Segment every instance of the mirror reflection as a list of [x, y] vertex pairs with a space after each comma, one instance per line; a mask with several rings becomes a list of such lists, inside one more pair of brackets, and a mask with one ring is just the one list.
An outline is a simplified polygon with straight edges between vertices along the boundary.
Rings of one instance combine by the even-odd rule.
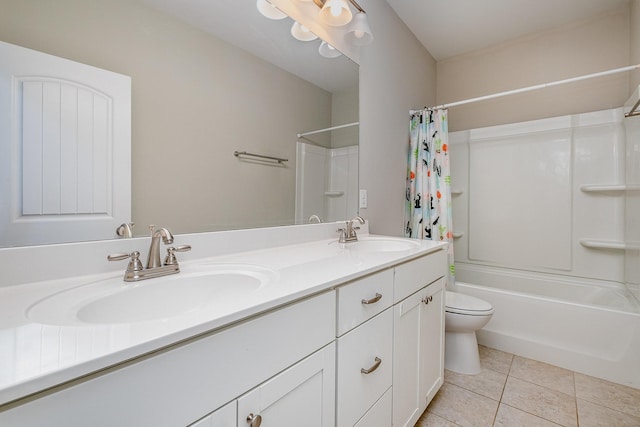
[[[159, 0], [132, 1], [128, 0], [62, 0], [54, 2], [0, 0], [4, 18], [0, 27], [0, 40], [131, 77], [131, 220], [136, 223], [134, 235], [147, 235], [149, 223], [169, 228], [175, 233], [184, 233], [306, 223], [308, 211], [296, 210], [297, 134], [358, 121], [358, 66], [343, 56], [329, 59], [318, 56], [318, 45], [293, 39], [290, 34], [292, 20], [271, 21], [258, 14], [253, 1], [220, 0], [215, 2]], [[357, 126], [302, 137], [299, 141], [313, 148], [324, 147], [325, 157], [338, 156], [335, 150], [358, 145]], [[323, 180], [323, 203], [314, 205], [314, 213], [324, 220], [352, 217], [352, 211], [341, 218], [331, 218], [332, 212], [356, 208], [343, 199], [338, 210], [325, 206], [339, 200], [338, 192], [348, 190], [331, 187], [339, 180], [330, 181], [331, 166], [326, 166], [324, 177], [309, 178], [307, 182]], [[283, 166], [234, 157], [235, 150], [288, 159]], [[349, 173], [357, 178], [357, 162], [351, 158]], [[96, 240], [89, 232], [84, 237], [71, 240]], [[0, 247], [7, 246], [0, 235]]]

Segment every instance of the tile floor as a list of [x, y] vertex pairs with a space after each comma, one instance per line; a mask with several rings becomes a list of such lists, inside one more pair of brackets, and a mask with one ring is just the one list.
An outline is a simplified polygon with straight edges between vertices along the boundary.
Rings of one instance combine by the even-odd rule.
[[640, 427], [640, 390], [619, 385], [547, 364], [528, 359], [486, 347], [480, 346], [480, 352], [482, 372], [474, 377], [445, 371], [445, 382], [415, 427], [453, 427], [457, 426], [498, 427], [538, 427], [555, 426], [590, 427], [594, 426], [611, 427]]

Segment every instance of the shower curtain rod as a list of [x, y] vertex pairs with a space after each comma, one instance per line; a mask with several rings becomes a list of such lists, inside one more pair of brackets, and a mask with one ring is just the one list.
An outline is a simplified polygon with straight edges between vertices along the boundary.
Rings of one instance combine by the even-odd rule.
[[297, 133], [297, 138], [299, 138], [310, 135], [325, 132], [339, 129], [359, 125], [359, 122], [355, 122], [347, 124], [341, 125], [340, 125], [323, 129], [301, 133]]
[[432, 109], [443, 109], [481, 101], [492, 99], [509, 95], [521, 93], [545, 88], [588, 79], [605, 76], [618, 73], [640, 69], [640, 64], [638, 64], [629, 66], [610, 70], [586, 75], [547, 83], [532, 86], [493, 94], [444, 104], [429, 108]]

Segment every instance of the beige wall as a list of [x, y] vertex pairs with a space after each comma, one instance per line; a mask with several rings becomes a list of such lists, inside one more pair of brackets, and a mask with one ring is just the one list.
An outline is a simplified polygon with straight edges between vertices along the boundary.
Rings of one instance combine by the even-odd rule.
[[273, 0], [280, 6], [305, 25], [327, 38], [331, 43], [360, 64], [359, 108], [360, 114], [359, 138], [360, 142], [359, 159], [359, 187], [368, 191], [368, 207], [359, 210], [362, 216], [371, 221], [370, 229], [373, 234], [403, 235], [406, 168], [408, 145], [408, 110], [434, 104], [436, 99], [436, 62], [384, 0], [358, 0], [359, 4], [365, 9], [375, 38], [372, 44], [360, 49], [346, 44], [340, 36], [340, 32], [325, 31], [302, 12], [298, 1]]
[[[331, 126], [338, 126], [359, 121], [359, 111], [358, 107], [359, 103], [358, 87], [332, 93], [332, 121]], [[336, 130], [331, 132], [331, 148], [339, 148], [358, 144], [359, 130], [359, 126], [353, 126]]]
[[[629, 35], [630, 43], [630, 49], [629, 53], [630, 59], [630, 65], [636, 64], [640, 64], [640, 0], [632, 0], [630, 3], [630, 37]], [[636, 70], [632, 74], [630, 79], [629, 92], [633, 92], [640, 84], [640, 70]]]
[[360, 188], [368, 191], [368, 208], [360, 210], [361, 215], [371, 220], [371, 233], [401, 236], [403, 232], [406, 169], [407, 165], [409, 110], [435, 103], [436, 83], [436, 62], [400, 20], [388, 4], [380, 0], [363, 1], [360, 2], [367, 12], [375, 39], [372, 45], [362, 49], [360, 60]]
[[[174, 232], [237, 227], [249, 223], [254, 225], [292, 223], [294, 215], [295, 173], [295, 133], [329, 126], [331, 119], [331, 94], [163, 14], [126, 0], [19, 0], [0, 0], [0, 40], [5, 41], [132, 76], [132, 104], [133, 219], [137, 224], [136, 233], [145, 234], [148, 223], [171, 227]], [[287, 168], [263, 166], [238, 161], [233, 155], [234, 150], [245, 150], [267, 155], [290, 158]]]
[[[504, 44], [439, 61], [437, 65], [437, 103], [442, 104], [588, 74], [629, 65], [630, 39], [629, 9], [625, 7], [611, 11], [594, 19], [565, 26], [549, 31], [518, 39]], [[452, 108], [449, 115], [451, 131], [599, 110], [621, 106], [629, 96], [629, 72], [618, 75], [531, 92]]]

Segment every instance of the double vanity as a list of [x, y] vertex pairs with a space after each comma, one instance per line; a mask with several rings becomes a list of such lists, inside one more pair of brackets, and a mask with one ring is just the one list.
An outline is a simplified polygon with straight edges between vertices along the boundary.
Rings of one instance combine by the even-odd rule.
[[[41, 426], [120, 426], [135, 425], [212, 427], [217, 426], [413, 426], [442, 383], [444, 368], [444, 278], [447, 267], [445, 243], [369, 235], [365, 224], [354, 242], [339, 243], [335, 224], [175, 236], [176, 245], [192, 245], [193, 251], [179, 255], [180, 273], [125, 283], [122, 270], [115, 272], [104, 251], [98, 274], [73, 275], [69, 269], [57, 267], [50, 271], [51, 280], [37, 280], [45, 274], [41, 270], [25, 274], [26, 280], [15, 267], [0, 290], [0, 309], [3, 313], [0, 334], [0, 425]], [[65, 245], [31, 251], [67, 251], [87, 258], [101, 250], [131, 253], [149, 243], [149, 238]], [[0, 262], [16, 261], [26, 253], [0, 252]]]

